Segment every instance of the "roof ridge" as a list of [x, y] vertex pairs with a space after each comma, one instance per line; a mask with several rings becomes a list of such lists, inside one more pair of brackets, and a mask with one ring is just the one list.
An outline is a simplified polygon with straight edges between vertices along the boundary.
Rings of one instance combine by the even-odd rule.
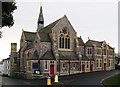
[[24, 31], [22, 32], [32, 33], [36, 33], [36, 32]]
[[105, 41], [100, 41], [92, 40], [88, 40], [90, 41], [102, 43], [100, 42], [104, 42]]
[[[61, 19], [63, 18], [60, 18], [56, 20], [55, 21], [50, 23], [46, 26], [41, 29], [41, 31], [45, 29], [43, 28], [45, 28], [52, 24], [60, 20]], [[58, 23], [56, 23], [56, 24], [57, 24]]]

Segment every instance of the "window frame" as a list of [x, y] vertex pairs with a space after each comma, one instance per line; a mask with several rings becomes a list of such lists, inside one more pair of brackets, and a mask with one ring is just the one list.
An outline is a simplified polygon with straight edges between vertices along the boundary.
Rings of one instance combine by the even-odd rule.
[[102, 67], [102, 60], [100, 60], [100, 67]]
[[99, 67], [99, 60], [96, 60], [96, 67]]
[[92, 55], [93, 49], [92, 51], [92, 47], [87, 47], [87, 55]]
[[87, 64], [86, 68], [89, 68], [89, 62], [87, 60], [86, 64], [87, 62], [86, 66]]
[[31, 71], [31, 61], [28, 61], [27, 67], [27, 71]]
[[48, 61], [46, 61], [48, 60], [44, 61], [44, 70], [48, 70]]
[[101, 55], [102, 53], [102, 49], [101, 48], [97, 48], [97, 52], [96, 53], [97, 55]]
[[[33, 62], [32, 64], [32, 69], [38, 69], [38, 63], [37, 62]], [[37, 64], [37, 68], [35, 67], [33, 67], [33, 64]]]
[[111, 65], [111, 60], [109, 58], [108, 63], [109, 68]]
[[[71, 50], [71, 36], [70, 32], [67, 27], [63, 27], [59, 32], [58, 41], [58, 49], [61, 50]], [[65, 32], [68, 32], [64, 34], [63, 30], [66, 29], [67, 31]], [[64, 43], [64, 44], [63, 45], [63, 43]]]
[[109, 55], [112, 56], [113, 54], [113, 50], [111, 48], [109, 51]]

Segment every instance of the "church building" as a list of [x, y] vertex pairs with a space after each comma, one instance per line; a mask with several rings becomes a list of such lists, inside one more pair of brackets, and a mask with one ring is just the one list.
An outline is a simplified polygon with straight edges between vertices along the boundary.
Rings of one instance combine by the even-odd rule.
[[10, 64], [11, 70], [10, 68], [10, 73], [11, 77], [15, 77], [29, 79], [37, 79], [49, 76], [56, 75], [62, 76], [63, 75], [68, 75], [86, 72], [102, 71], [111, 70], [115, 69], [114, 63], [115, 55], [114, 48], [110, 46], [104, 41], [97, 41], [88, 39], [86, 43], [83, 41], [81, 36], [77, 38], [77, 33], [68, 19], [66, 15], [65, 15], [61, 18], [46, 26], [44, 26], [44, 18], [42, 9], [42, 5], [40, 8], [40, 12], [39, 17], [37, 23], [37, 28], [36, 32], [31, 32], [23, 30], [22, 31], [21, 39], [20, 40], [20, 48], [18, 52], [16, 51], [17, 45], [18, 44], [12, 43], [11, 45], [11, 49], [10, 60], [11, 60]]

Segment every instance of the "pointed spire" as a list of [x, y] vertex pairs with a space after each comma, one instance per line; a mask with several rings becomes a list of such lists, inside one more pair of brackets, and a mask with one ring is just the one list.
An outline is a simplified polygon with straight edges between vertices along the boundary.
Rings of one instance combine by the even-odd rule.
[[40, 8], [40, 12], [38, 20], [38, 25], [39, 23], [44, 24], [44, 19], [42, 9], [42, 5]]
[[44, 26], [44, 20], [42, 8], [42, 4], [40, 7], [40, 11], [38, 19], [38, 24], [37, 31], [41, 31], [39, 30], [42, 29]]

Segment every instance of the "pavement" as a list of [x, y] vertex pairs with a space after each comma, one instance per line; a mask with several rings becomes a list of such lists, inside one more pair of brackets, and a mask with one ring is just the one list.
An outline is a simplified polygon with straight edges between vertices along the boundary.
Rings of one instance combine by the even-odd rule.
[[[94, 86], [101, 86], [100, 81], [101, 83], [101, 80], [110, 76], [112, 76], [116, 74], [120, 73], [120, 70], [115, 70], [111, 71], [106, 71], [96, 72], [82, 73], [74, 75], [66, 76], [60, 76], [59, 78], [59, 82], [57, 83], [53, 82], [54, 77], [53, 79], [52, 77], [52, 87], [57, 87], [55, 86], [60, 85], [62, 87], [67, 85], [68, 87], [68, 85], [71, 86], [77, 86], [81, 85], [82, 87], [82, 85], [87, 86], [91, 86], [89, 85]], [[0, 77], [1, 78], [2, 78], [2, 87], [9, 87], [7, 86], [12, 87], [20, 87], [18, 86], [22, 87], [20, 86], [24, 87], [22, 86], [28, 87], [26, 86], [30, 87], [30, 86], [34, 87], [32, 86], [36, 87], [34, 86], [38, 87], [45, 86], [47, 82], [47, 79], [33, 80], [25, 80], [12, 78], [8, 77]]]

